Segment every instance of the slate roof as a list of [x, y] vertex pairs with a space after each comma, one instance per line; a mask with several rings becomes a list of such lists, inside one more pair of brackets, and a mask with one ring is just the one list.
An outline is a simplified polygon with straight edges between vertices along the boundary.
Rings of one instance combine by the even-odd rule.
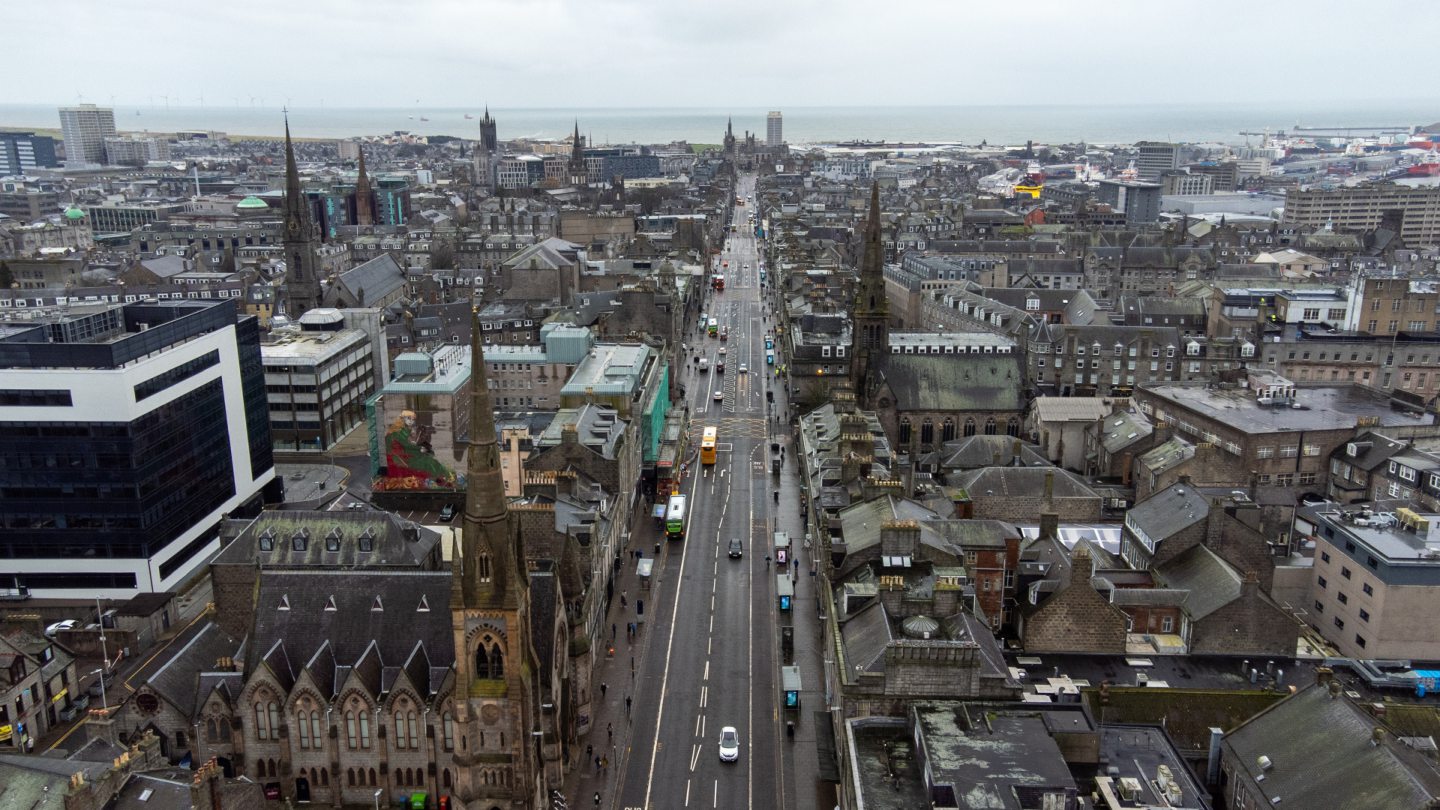
[[553, 571], [531, 571], [529, 575], [531, 634], [540, 672], [546, 673], [555, 671], [552, 665], [556, 652], [554, 644], [555, 624], [555, 607], [559, 585]]
[[362, 289], [368, 306], [389, 296], [405, 283], [405, 272], [388, 252], [377, 257], [339, 275], [338, 283], [354, 300], [359, 300]]
[[1181, 437], [1174, 437], [1158, 445], [1140, 456], [1141, 463], [1153, 473], [1165, 472], [1194, 457], [1195, 453], [1195, 446]]
[[197, 697], [202, 672], [214, 671], [217, 658], [237, 656], [240, 640], [229, 638], [214, 622], [207, 622], [180, 650], [145, 680], [149, 686], [175, 706], [187, 717], [195, 717], [197, 707]]
[[1126, 515], [1126, 522], [1137, 526], [1157, 543], [1207, 518], [1209, 510], [1209, 502], [1195, 487], [1183, 484], [1176, 484], [1153, 494], [1148, 498], [1132, 507]]
[[[449, 601], [452, 575], [446, 571], [306, 570], [301, 571], [263, 570], [256, 601], [254, 633], [248, 644], [253, 659], [264, 658], [280, 677], [282, 669], [294, 676], [302, 666], [328, 668], [331, 652], [316, 656], [327, 647], [333, 652], [335, 689], [342, 688], [346, 676], [353, 673], [377, 693], [386, 681], [386, 669], [397, 670], [409, 661], [418, 641], [429, 658], [432, 684], [416, 684], [422, 689], [435, 686], [435, 672], [452, 667], [454, 654]], [[248, 661], [247, 672], [252, 671], [257, 661]], [[334, 610], [325, 609], [333, 598]]]
[[1004, 548], [1007, 537], [1022, 538], [1021, 533], [1014, 525], [1003, 521], [988, 519], [953, 519], [929, 521], [926, 525], [955, 546], [968, 550], [982, 548]]
[[1355, 440], [1359, 445], [1370, 444], [1354, 459], [1345, 454], [1346, 446], [1342, 445], [1337, 451], [1345, 462], [1361, 470], [1374, 471], [1394, 456], [1407, 448], [1407, 444], [1378, 433], [1368, 432]]
[[940, 516], [912, 500], [887, 495], [847, 507], [839, 513], [838, 518], [847, 555], [854, 556], [856, 552], [880, 544], [882, 525], [888, 521], [907, 520], [921, 522], [921, 543], [941, 548], [947, 548], [944, 539], [925, 523]]
[[841, 628], [845, 648], [846, 664], [853, 668], [858, 667], [868, 672], [882, 672], [884, 668], [884, 650], [893, 638], [891, 627], [882, 603], [876, 599], [845, 621]]
[[[934, 455], [939, 468], [946, 471], [979, 469], [993, 466], [1052, 466], [1050, 462], [1035, 445], [1007, 435], [988, 435], [980, 434], [948, 441]], [[1019, 445], [1018, 464], [1017, 460], [1016, 445]]]
[[[252, 564], [264, 567], [331, 566], [384, 566], [415, 567], [426, 562], [439, 562], [435, 549], [440, 540], [439, 534], [389, 512], [374, 510], [337, 511], [315, 510], [263, 511], [216, 557], [215, 564]], [[373, 539], [372, 551], [364, 552], [359, 550], [359, 538], [367, 532]], [[296, 550], [293, 536], [302, 531], [309, 532], [303, 550]], [[273, 546], [270, 550], [261, 550], [261, 538], [269, 532]], [[407, 540], [403, 535], [406, 529], [414, 530], [417, 540]], [[338, 542], [339, 551], [328, 550], [327, 542]]]
[[168, 279], [174, 276], [188, 272], [191, 268], [188, 262], [181, 256], [167, 255], [151, 259], [142, 260], [140, 264], [147, 270], [162, 279]]
[[[1264, 775], [1257, 787], [1273, 805], [1288, 807], [1416, 808], [1429, 806], [1440, 797], [1440, 772], [1433, 763], [1399, 743], [1387, 732], [1380, 745], [1372, 745], [1371, 736], [1377, 720], [1344, 697], [1331, 698], [1326, 689], [1311, 686], [1275, 704], [1241, 724], [1224, 738], [1225, 760], [1251, 780]], [[1260, 755], [1268, 758], [1272, 766], [1263, 772], [1258, 763]]]
[[533, 265], [543, 269], [555, 269], [572, 266], [578, 259], [578, 253], [581, 249], [580, 245], [556, 237], [552, 237], [520, 250], [504, 261], [502, 266], [510, 268], [530, 269]]
[[1039, 497], [1043, 495], [1047, 476], [1053, 476], [1053, 495], [1057, 498], [1098, 498], [1097, 494], [1079, 477], [1063, 469], [1051, 467], [989, 467], [967, 472], [956, 477], [956, 485], [965, 488], [972, 497], [983, 495], [992, 496]]
[[1155, 569], [1156, 578], [1169, 589], [1188, 592], [1182, 606], [1193, 620], [1202, 619], [1241, 596], [1241, 576], [1206, 546], [1196, 545]]
[[1032, 403], [1036, 420], [1040, 422], [1095, 422], [1110, 412], [1111, 406], [1106, 399], [1098, 397], [1055, 397], [1043, 396], [1035, 399]]
[[1151, 435], [1154, 429], [1150, 422], [1143, 414], [1136, 412], [1119, 412], [1106, 417], [1103, 423], [1101, 442], [1105, 449], [1112, 454]]
[[1023, 393], [1025, 378], [1018, 354], [943, 355], [883, 354], [877, 364], [895, 399], [895, 409], [901, 411], [948, 411], [952, 412], [1021, 411], [1024, 404]]

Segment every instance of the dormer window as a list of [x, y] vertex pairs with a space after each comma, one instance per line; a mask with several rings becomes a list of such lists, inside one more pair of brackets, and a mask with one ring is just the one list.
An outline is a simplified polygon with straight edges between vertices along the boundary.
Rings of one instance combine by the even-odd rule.
[[307, 550], [308, 544], [309, 533], [308, 529], [302, 528], [294, 533], [291, 538], [292, 548], [295, 551], [302, 552]]
[[365, 553], [373, 552], [374, 542], [374, 534], [372, 529], [368, 528], [357, 537], [357, 543], [358, 551]]
[[277, 608], [279, 611], [289, 611], [291, 608], [288, 598], [288, 594], [283, 595]]
[[327, 601], [324, 607], [324, 611], [329, 612], [334, 612], [338, 609], [335, 598], [332, 595], [327, 598]]
[[422, 594], [421, 598], [417, 606], [416, 611], [421, 613], [430, 612], [430, 607], [428, 603], [428, 596]]
[[325, 539], [325, 549], [327, 552], [334, 553], [339, 551], [342, 538], [342, 531], [337, 527], [331, 530], [327, 535]]
[[381, 597], [377, 595], [372, 602], [371, 611], [374, 612], [382, 612], [384, 608]]
[[258, 543], [260, 551], [273, 551], [275, 544], [275, 532], [271, 529], [266, 529], [258, 538]]

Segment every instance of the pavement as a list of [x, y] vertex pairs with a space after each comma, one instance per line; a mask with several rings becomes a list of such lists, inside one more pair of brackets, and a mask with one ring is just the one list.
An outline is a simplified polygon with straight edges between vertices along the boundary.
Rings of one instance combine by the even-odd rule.
[[[713, 467], [691, 466], [680, 488], [690, 499], [686, 540], [665, 542], [648, 509], [637, 509], [630, 546], [650, 558], [661, 544], [648, 592], [641, 592], [632, 558], [615, 585], [628, 599], [614, 599], [608, 620], [617, 629], [613, 657], [602, 657], [595, 669], [597, 695], [588, 738], [579, 741], [579, 766], [566, 777], [565, 792], [571, 808], [828, 808], [834, 804], [834, 789], [819, 780], [813, 712], [824, 708], [821, 631], [799, 507], [800, 485], [789, 427], [774, 420], [766, 408], [765, 390], [776, 391], [775, 413], [786, 412], [785, 387], [764, 364], [763, 333], [774, 324], [764, 321], [755, 240], [743, 229], [728, 239], [727, 291], [711, 294], [702, 309], [730, 328], [728, 342], [687, 334], [691, 349], [714, 362], [720, 345], [728, 348], [727, 374], [698, 373], [691, 362], [676, 377], [688, 392], [694, 436], [706, 424], [720, 427], [719, 458]], [[798, 712], [783, 709], [779, 667], [792, 662], [801, 668], [803, 688]], [[775, 528], [791, 533], [800, 567], [779, 567], [770, 555]], [[718, 740], [722, 726], [736, 726], [742, 743], [738, 762], [719, 762]], [[790, 577], [796, 589], [792, 610], [781, 612], [776, 595], [778, 574]], [[769, 442], [780, 441], [788, 448], [780, 477], [771, 474]], [[732, 536], [745, 540], [745, 555], [736, 561], [725, 553]], [[781, 651], [782, 626], [794, 626], [794, 655]], [[746, 176], [738, 193], [748, 198], [755, 178]], [[796, 723], [793, 739], [785, 734], [787, 720]], [[724, 390], [724, 403], [713, 402], [713, 391]], [[630, 638], [629, 622], [638, 622], [639, 635]], [[751, 373], [738, 374], [740, 362], [748, 363]], [[749, 208], [735, 210], [742, 224]], [[597, 769], [595, 756], [609, 762]]]

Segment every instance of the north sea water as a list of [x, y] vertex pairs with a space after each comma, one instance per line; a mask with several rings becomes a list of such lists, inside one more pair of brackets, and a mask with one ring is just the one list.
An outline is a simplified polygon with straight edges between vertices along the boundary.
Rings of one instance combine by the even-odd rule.
[[[1297, 126], [1414, 128], [1440, 122], [1440, 99], [1417, 98], [1413, 101], [1349, 101], [1332, 103], [1071, 105], [794, 107], [782, 110], [784, 139], [793, 145], [854, 140], [1009, 144], [1078, 142], [1131, 143], [1145, 139], [1244, 144], [1247, 133], [1276, 132]], [[651, 107], [643, 108], [491, 108], [501, 138], [563, 138], [577, 125], [592, 143], [719, 143], [730, 118], [738, 138], [747, 130], [765, 139], [766, 109]], [[290, 109], [291, 128], [297, 137], [324, 138], [382, 135], [397, 131], [476, 138], [483, 107], [468, 108], [394, 108], [302, 107]], [[285, 120], [279, 107], [243, 104], [115, 106], [116, 126], [121, 131], [170, 133], [181, 130], [212, 130], [234, 135], [278, 136]], [[59, 129], [58, 105], [0, 104], [0, 127]]]

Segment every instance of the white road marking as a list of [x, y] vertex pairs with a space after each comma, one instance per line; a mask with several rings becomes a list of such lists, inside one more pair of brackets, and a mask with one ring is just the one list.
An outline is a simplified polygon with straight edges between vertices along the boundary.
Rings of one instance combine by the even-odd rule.
[[702, 681], [708, 681], [709, 676], [710, 662], [708, 659], [705, 663], [704, 669], [702, 677]]
[[[691, 784], [689, 779], [687, 779], [685, 795], [685, 806], [688, 807], [690, 799]], [[649, 807], [648, 798], [647, 800], [646, 807]]]
[[690, 765], [690, 771], [694, 772], [698, 765], [699, 756], [703, 743], [697, 742], [692, 745], [692, 755]]
[[718, 780], [715, 780], [712, 792], [712, 807], [718, 807]]

